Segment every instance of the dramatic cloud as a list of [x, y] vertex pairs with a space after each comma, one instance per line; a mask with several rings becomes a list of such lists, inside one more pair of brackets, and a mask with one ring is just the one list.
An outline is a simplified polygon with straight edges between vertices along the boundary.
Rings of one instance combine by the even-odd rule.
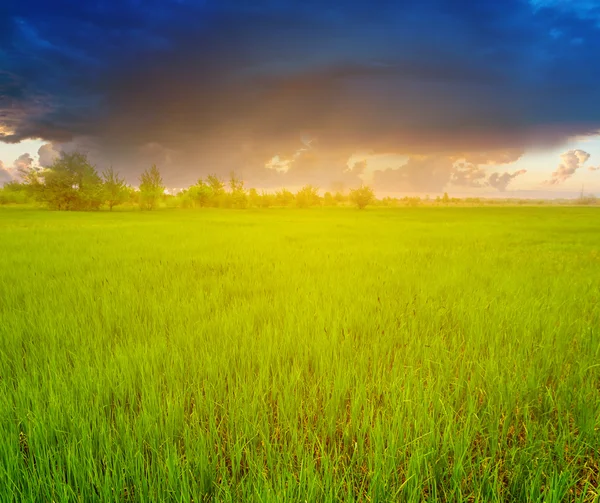
[[34, 161], [30, 154], [26, 153], [18, 157], [14, 162], [14, 169], [18, 172], [26, 170], [32, 166]]
[[348, 158], [347, 154], [340, 154], [315, 146], [311, 146], [307, 148], [302, 148], [295, 153], [293, 157], [285, 161], [286, 170], [277, 174], [278, 176], [266, 177], [248, 170], [244, 173], [251, 178], [259, 178], [263, 186], [285, 186], [296, 187], [308, 183], [315, 185], [325, 190], [329, 190], [335, 187], [342, 190], [359, 185], [362, 181], [362, 176], [366, 167], [366, 162], [356, 162], [350, 170], [347, 165]]
[[600, 171], [600, 166], [594, 167], [590, 166], [589, 168], [588, 166], [588, 170], [592, 172], [595, 171]]
[[[599, 26], [587, 4], [566, 8], [562, 2], [424, 0], [420, 2], [311, 0], [257, 0], [253, 2], [238, 0], [129, 0], [115, 2], [60, 0], [53, 2], [23, 0], [7, 3], [0, 11], [0, 140], [9, 142], [38, 137], [54, 145], [40, 154], [40, 164], [49, 165], [56, 149], [84, 146], [100, 168], [111, 163], [131, 180], [153, 161], [161, 168], [168, 184], [189, 183], [210, 172], [242, 171], [252, 183], [354, 182], [359, 173], [344, 169], [349, 156], [358, 151], [409, 155], [413, 161], [398, 172], [377, 175], [408, 186], [444, 186], [453, 174], [447, 158], [482, 167], [487, 161], [474, 158], [490, 150], [505, 151], [508, 157], [526, 148], [560, 144], [573, 135], [588, 135], [600, 131], [600, 65], [595, 64], [600, 48]], [[417, 168], [443, 174], [430, 183], [411, 171]], [[307, 151], [295, 157], [305, 138], [314, 139]], [[458, 183], [468, 182], [471, 175], [454, 175]]]
[[502, 192], [506, 190], [511, 181], [517, 177], [526, 173], [526, 170], [522, 169], [517, 171], [512, 174], [508, 172], [500, 173], [493, 173], [488, 179], [488, 184], [493, 187]]
[[56, 149], [52, 143], [48, 143], [43, 145], [38, 149], [39, 163], [40, 167], [47, 167], [53, 164], [53, 162], [60, 156], [60, 151]]
[[519, 160], [524, 155], [524, 150], [519, 148], [515, 148], [511, 149], [504, 149], [491, 151], [473, 152], [463, 154], [464, 161], [471, 164], [480, 166], [499, 165], [510, 164]]
[[562, 161], [556, 171], [552, 173], [552, 178], [545, 183], [552, 185], [563, 183], [572, 176], [573, 176], [578, 169], [582, 167], [585, 162], [590, 158], [590, 154], [582, 150], [571, 150], [561, 155], [561, 159]]
[[396, 169], [379, 170], [374, 172], [373, 184], [376, 190], [385, 191], [399, 191], [415, 193], [437, 192], [441, 192], [449, 181], [454, 171], [453, 160], [447, 157], [411, 157], [404, 165]]
[[475, 152], [464, 152], [451, 155], [423, 156], [411, 156], [406, 163], [398, 168], [393, 168], [375, 171], [373, 179], [375, 188], [381, 191], [392, 192], [431, 193], [441, 192], [449, 186], [465, 188], [480, 188], [488, 186], [498, 188], [494, 174], [491, 183], [486, 168], [493, 166], [511, 164], [519, 160], [523, 153], [521, 149], [498, 150]]

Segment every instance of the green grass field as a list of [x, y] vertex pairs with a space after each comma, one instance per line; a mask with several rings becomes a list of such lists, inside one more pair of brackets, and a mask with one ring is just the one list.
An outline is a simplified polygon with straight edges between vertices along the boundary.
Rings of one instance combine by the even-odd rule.
[[499, 208], [308, 209], [66, 213], [17, 209], [0, 209], [0, 501], [184, 501], [362, 501], [366, 502], [427, 501], [598, 501], [600, 476], [600, 212], [594, 208]]

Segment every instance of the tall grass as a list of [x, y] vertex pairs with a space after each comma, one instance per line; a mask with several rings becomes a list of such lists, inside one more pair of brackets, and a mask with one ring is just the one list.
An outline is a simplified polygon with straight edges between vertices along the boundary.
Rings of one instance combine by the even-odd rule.
[[0, 501], [481, 501], [594, 501], [598, 499], [600, 448], [600, 216], [594, 208], [418, 208], [359, 212], [348, 209], [69, 214], [27, 210], [0, 210]]

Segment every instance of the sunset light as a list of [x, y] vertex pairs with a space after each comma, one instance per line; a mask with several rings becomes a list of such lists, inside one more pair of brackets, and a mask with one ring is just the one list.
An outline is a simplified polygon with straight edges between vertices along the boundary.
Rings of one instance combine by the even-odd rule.
[[401, 503], [600, 502], [600, 2], [593, 0], [122, 0], [5, 0], [0, 6], [0, 502], [196, 502]]

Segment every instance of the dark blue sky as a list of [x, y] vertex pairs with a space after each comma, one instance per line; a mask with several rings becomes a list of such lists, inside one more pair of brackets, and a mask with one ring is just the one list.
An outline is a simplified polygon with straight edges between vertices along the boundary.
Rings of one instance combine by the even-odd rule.
[[[35, 137], [54, 144], [54, 148], [86, 148], [100, 164], [110, 161], [130, 176], [150, 161], [159, 163], [173, 183], [188, 183], [210, 171], [240, 170], [249, 179], [265, 185], [309, 181], [355, 183], [359, 173], [345, 172], [347, 159], [357, 151], [428, 157], [414, 157], [405, 169], [386, 174], [386, 183], [409, 184], [443, 173], [432, 189], [452, 179], [453, 161], [462, 156], [471, 168], [519, 156], [524, 150], [560, 145], [572, 136], [590, 135], [600, 130], [600, 2], [588, 0], [492, 0], [350, 1], [346, 0], [262, 1], [67, 1], [37, 2], [19, 0], [0, 6], [0, 140], [11, 143]], [[275, 154], [286, 164], [278, 171], [263, 167]], [[455, 183], [468, 183], [468, 170], [454, 178]]]

